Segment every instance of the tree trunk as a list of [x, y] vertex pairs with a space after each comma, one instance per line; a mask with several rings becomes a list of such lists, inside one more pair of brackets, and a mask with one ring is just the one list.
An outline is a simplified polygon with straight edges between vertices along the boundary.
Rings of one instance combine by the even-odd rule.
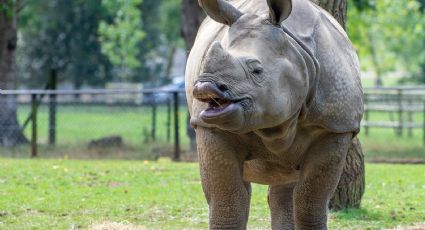
[[[0, 0], [0, 5], [4, 5], [0, 10], [0, 89], [14, 89], [15, 87], [14, 79], [15, 75], [14, 69], [15, 65], [15, 53], [17, 42], [16, 20], [16, 16], [13, 2], [8, 0]], [[0, 95], [0, 146], [13, 146], [25, 143], [27, 143], [27, 140], [23, 134], [17, 120], [16, 105], [16, 98], [13, 96]]]
[[202, 9], [200, 8], [197, 0], [182, 0], [182, 6], [181, 10], [182, 16], [182, 27], [181, 32], [184, 39], [187, 51], [190, 51], [194, 43], [198, 29], [200, 25], [205, 17], [205, 14], [204, 14]]
[[[186, 47], [188, 54], [194, 43], [198, 29], [200, 25], [205, 17], [203, 10], [199, 6], [197, 0], [182, 0], [182, 9], [181, 7], [182, 22], [181, 33], [184, 39]], [[196, 153], [196, 144], [195, 133], [194, 129], [190, 126], [189, 122], [189, 118], [188, 116], [186, 128], [187, 134], [190, 140], [190, 148], [191, 152]]]
[[[365, 187], [364, 157], [360, 143], [357, 137], [352, 140], [352, 144], [347, 155], [346, 162], [340, 181], [334, 194], [329, 204], [329, 208], [332, 210], [340, 210], [348, 208], [359, 208]], [[311, 0], [326, 10], [333, 15], [343, 28], [345, 28], [347, 9], [347, 0]]]
[[355, 137], [352, 142], [352, 144], [347, 155], [346, 162], [340, 181], [336, 190], [329, 204], [329, 208], [336, 211], [345, 209], [350, 208], [359, 208], [361, 201], [365, 188], [365, 182], [364, 159], [362, 149], [359, 141], [357, 137]]
[[346, 18], [347, 10], [347, 0], [312, 0], [310, 1], [314, 2], [323, 8], [327, 11], [332, 15], [333, 15], [335, 19], [339, 22], [341, 26], [345, 29]]
[[174, 57], [176, 53], [177, 49], [177, 47], [176, 46], [172, 46], [169, 52], [167, 59], [167, 64], [165, 72], [165, 77], [169, 80], [173, 79], [172, 78], [171, 73], [172, 68], [174, 64]]

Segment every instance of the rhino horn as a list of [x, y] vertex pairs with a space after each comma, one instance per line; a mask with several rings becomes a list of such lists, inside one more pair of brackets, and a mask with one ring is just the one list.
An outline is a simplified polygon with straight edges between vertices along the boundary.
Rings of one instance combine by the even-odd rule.
[[286, 18], [288, 18], [292, 10], [292, 0], [267, 0], [267, 3], [269, 7], [270, 11], [270, 18], [272, 23], [276, 25], [280, 25]]
[[208, 50], [207, 53], [206, 58], [204, 62], [203, 72], [208, 73], [213, 73], [218, 71], [223, 68], [223, 65], [229, 65], [231, 62], [231, 55], [223, 49], [222, 45], [217, 41], [215, 41]]
[[230, 26], [238, 19], [244, 14], [230, 4], [225, 1], [221, 0], [198, 0], [199, 4], [203, 9], [206, 13], [209, 16], [214, 20], [220, 23]]

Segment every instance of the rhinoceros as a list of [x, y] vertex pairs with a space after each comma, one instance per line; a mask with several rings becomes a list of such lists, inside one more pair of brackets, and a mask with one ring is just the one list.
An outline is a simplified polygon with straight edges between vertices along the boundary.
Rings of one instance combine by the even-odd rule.
[[359, 131], [363, 110], [362, 91], [358, 57], [347, 35], [333, 17], [317, 5], [308, 0], [199, 0], [200, 5], [209, 17], [202, 23], [189, 56], [186, 71], [186, 91], [191, 125], [195, 128], [202, 186], [209, 208], [209, 229], [246, 229], [250, 203], [251, 190], [250, 183], [269, 185], [268, 201], [271, 212], [271, 225], [273, 229], [327, 229], [327, 209], [329, 200], [337, 185], [345, 162], [345, 157], [353, 139]]

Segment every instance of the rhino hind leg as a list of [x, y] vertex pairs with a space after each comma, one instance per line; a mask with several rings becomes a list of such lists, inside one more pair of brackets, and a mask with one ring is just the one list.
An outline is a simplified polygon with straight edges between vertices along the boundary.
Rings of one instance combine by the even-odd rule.
[[360, 208], [361, 200], [364, 193], [365, 187], [365, 172], [364, 157], [361, 145], [357, 137], [353, 138], [351, 146], [347, 154], [346, 161], [340, 181], [334, 194], [330, 201], [329, 205], [329, 209], [336, 211], [345, 209], [350, 208]]
[[293, 192], [295, 184], [293, 183], [288, 185], [283, 185], [269, 186], [268, 201], [269, 206], [271, 213], [271, 224], [273, 230], [290, 230], [294, 229], [293, 200]]

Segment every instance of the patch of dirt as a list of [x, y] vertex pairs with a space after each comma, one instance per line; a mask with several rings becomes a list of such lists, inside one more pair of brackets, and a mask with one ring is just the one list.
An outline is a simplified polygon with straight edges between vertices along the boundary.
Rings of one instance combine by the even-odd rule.
[[135, 225], [128, 223], [109, 222], [102, 222], [104, 223], [99, 223], [91, 225], [88, 229], [89, 230], [145, 230], [148, 229], [142, 226], [136, 225]]
[[[185, 162], [198, 162], [198, 156], [196, 152], [186, 151], [182, 150], [180, 153], [180, 161]], [[174, 149], [164, 150], [157, 149], [157, 150], [155, 153], [156, 157], [155, 155], [156, 160], [162, 157], [167, 157], [171, 159], [175, 158], [174, 157]]]
[[406, 226], [402, 227], [400, 226], [395, 228], [389, 229], [387, 230], [425, 230], [425, 223], [418, 223], [412, 226]]

